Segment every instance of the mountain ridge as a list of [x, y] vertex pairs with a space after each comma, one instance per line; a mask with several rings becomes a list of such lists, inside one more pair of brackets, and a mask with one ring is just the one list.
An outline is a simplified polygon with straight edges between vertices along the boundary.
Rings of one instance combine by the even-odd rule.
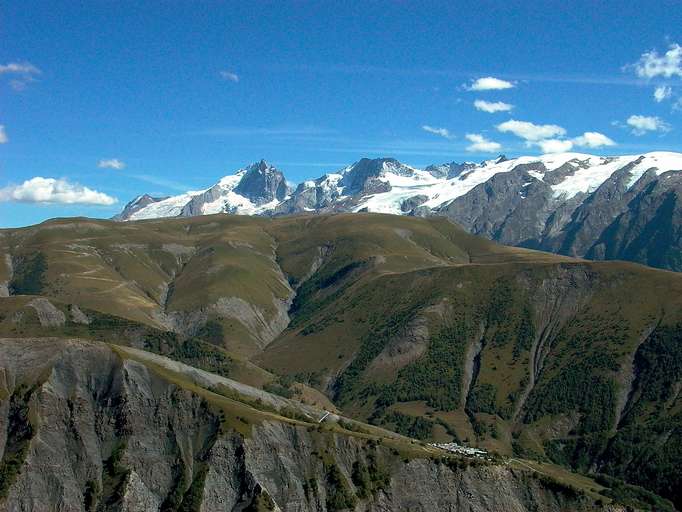
[[262, 160], [221, 179], [209, 189], [158, 199], [145, 195], [134, 199], [115, 220], [127, 220], [220, 213], [272, 216], [308, 213], [372, 212], [417, 216], [445, 215], [469, 231], [502, 243], [593, 259], [623, 259], [678, 271], [682, 270], [682, 163], [682, 153], [652, 152], [646, 154], [604, 157], [578, 153], [564, 153], [509, 159], [503, 156], [476, 164], [471, 162], [431, 165], [419, 170], [392, 158], [362, 159], [340, 170], [290, 187], [281, 171]]

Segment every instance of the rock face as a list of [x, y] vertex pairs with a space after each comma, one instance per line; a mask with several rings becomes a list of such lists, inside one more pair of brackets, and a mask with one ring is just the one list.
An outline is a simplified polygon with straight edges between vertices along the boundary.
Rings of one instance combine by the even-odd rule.
[[[0, 453], [3, 478], [0, 482], [0, 510], [199, 510], [203, 511], [244, 510], [321, 511], [352, 509], [360, 511], [435, 510], [465, 511], [596, 510], [600, 508], [585, 495], [528, 471], [487, 463], [457, 465], [437, 463], [429, 458], [415, 458], [407, 462], [381, 445], [350, 435], [344, 435], [273, 420], [257, 422], [241, 433], [224, 425], [232, 420], [230, 411], [219, 410], [214, 403], [161, 377], [142, 364], [122, 357], [105, 344], [53, 339], [0, 340], [0, 358]], [[357, 467], [379, 469], [387, 475], [380, 487], [368, 487], [363, 494], [358, 486]]]
[[271, 202], [274, 200], [281, 201], [291, 192], [281, 171], [279, 171], [262, 160], [258, 163], [253, 165], [248, 168], [235, 188], [235, 192], [247, 198], [255, 204], [259, 205]]
[[191, 216], [223, 212], [241, 214], [255, 214], [260, 213], [285, 199], [290, 191], [283, 174], [278, 170], [263, 160], [237, 172], [234, 176], [224, 178], [214, 186], [203, 192], [193, 196], [181, 211], [181, 216]]
[[[510, 172], [497, 174], [468, 193], [437, 209], [435, 213], [448, 216], [474, 234], [482, 235], [502, 243], [592, 259], [623, 259], [678, 271], [682, 270], [682, 208], [679, 201], [682, 196], [682, 172], [666, 168], [682, 168], [682, 161], [674, 163], [669, 155], [650, 154], [638, 157], [627, 163], [618, 159], [603, 159], [603, 165], [595, 166], [591, 160], [569, 162], [550, 172], [541, 164], [518, 165]], [[595, 180], [591, 186], [572, 189], [566, 184], [573, 181], [579, 184], [578, 174], [584, 174], [580, 179], [594, 179], [601, 171], [606, 178], [602, 181]]]
[[363, 159], [345, 168], [299, 184], [294, 190], [290, 189], [282, 173], [262, 160], [223, 179], [205, 191], [188, 193], [160, 200], [144, 195], [128, 204], [116, 220], [122, 220], [221, 213], [265, 215], [342, 212], [374, 212], [423, 216], [444, 214], [470, 231], [503, 243], [594, 259], [625, 259], [673, 270], [682, 270], [682, 251], [680, 195], [682, 191], [682, 153], [653, 152], [641, 155], [605, 157], [571, 153], [509, 159], [502, 157], [478, 164], [453, 162], [416, 169], [389, 158]]

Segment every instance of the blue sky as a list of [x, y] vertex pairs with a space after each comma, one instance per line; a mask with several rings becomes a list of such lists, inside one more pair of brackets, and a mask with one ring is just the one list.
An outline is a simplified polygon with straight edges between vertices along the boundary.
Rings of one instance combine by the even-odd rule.
[[682, 5], [679, 1], [637, 2], [527, 2], [501, 1], [457, 2], [349, 2], [71, 1], [10, 0], [0, 5], [0, 227], [25, 225], [56, 216], [110, 217], [134, 196], [144, 192], [166, 195], [206, 187], [250, 162], [264, 158], [278, 166], [293, 183], [334, 170], [363, 157], [392, 156], [415, 167], [448, 161], [481, 160], [503, 153], [510, 156], [568, 149], [596, 154], [625, 154], [659, 150], [682, 151]]

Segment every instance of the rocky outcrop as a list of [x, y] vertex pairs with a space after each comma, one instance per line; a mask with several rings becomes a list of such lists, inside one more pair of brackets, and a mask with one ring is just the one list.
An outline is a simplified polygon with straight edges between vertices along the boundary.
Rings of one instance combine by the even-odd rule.
[[66, 321], [66, 317], [64, 313], [58, 309], [48, 300], [42, 297], [33, 299], [27, 304], [36, 311], [41, 326], [46, 327], [58, 327], [64, 325]]
[[11, 255], [9, 253], [5, 253], [4, 257], [4, 261], [0, 262], [0, 264], [4, 264], [5, 268], [4, 274], [6, 279], [0, 282], [0, 297], [8, 297], [10, 294], [9, 288], [13, 275], [13, 263]]
[[[53, 339], [1, 339], [0, 344], [0, 468], [2, 475], [0, 510], [202, 510], [228, 510], [328, 511], [349, 508], [359, 511], [430, 510], [466, 511], [599, 510], [594, 500], [573, 489], [532, 472], [487, 462], [450, 462], [397, 454], [380, 442], [275, 420], [250, 421], [210, 400], [211, 393], [201, 396], [183, 387], [181, 373], [167, 380], [140, 362], [124, 358], [105, 344]], [[375, 477], [368, 480], [359, 477], [363, 469]], [[241, 424], [237, 431], [229, 425]]]

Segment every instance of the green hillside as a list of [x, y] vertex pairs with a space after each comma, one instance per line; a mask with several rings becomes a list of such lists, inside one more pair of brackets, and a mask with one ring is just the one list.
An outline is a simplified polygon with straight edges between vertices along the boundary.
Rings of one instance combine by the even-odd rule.
[[0, 231], [0, 283], [5, 283], [10, 297], [0, 299], [0, 335], [12, 337], [64, 335], [99, 339], [149, 350], [283, 394], [297, 393], [319, 403], [330, 400], [347, 415], [418, 439], [463, 442], [513, 457], [552, 463], [645, 487], [682, 505], [682, 275], [621, 262], [596, 263], [498, 245], [470, 235], [443, 218], [426, 219], [369, 214], [267, 218], [222, 215], [118, 224], [84, 219], [62, 219], [27, 228]]

